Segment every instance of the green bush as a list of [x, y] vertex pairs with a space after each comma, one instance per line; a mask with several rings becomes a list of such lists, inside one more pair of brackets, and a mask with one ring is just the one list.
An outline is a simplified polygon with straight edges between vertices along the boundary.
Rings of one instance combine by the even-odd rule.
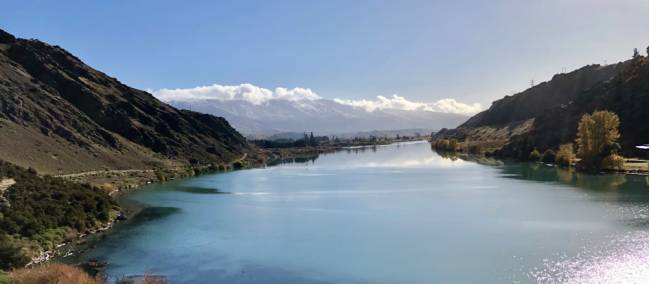
[[[51, 249], [58, 243], [62, 242], [67, 232], [73, 229], [79, 232], [97, 228], [110, 220], [111, 211], [118, 208], [113, 199], [104, 191], [96, 187], [50, 176], [38, 176], [35, 170], [28, 170], [5, 162], [0, 160], [0, 177], [7, 177], [12, 178], [17, 182], [4, 192], [4, 197], [10, 206], [0, 206], [0, 235], [6, 240], [10, 238], [23, 239], [39, 245], [44, 249]], [[0, 257], [0, 268], [5, 268], [9, 265], [21, 264], [24, 260], [8, 245], [4, 241], [0, 241], [2, 245]]]
[[13, 268], [18, 268], [23, 266], [27, 264], [31, 259], [23, 253], [21, 243], [5, 233], [0, 232], [0, 270], [7, 270]]
[[556, 158], [556, 154], [553, 150], [549, 149], [548, 149], [543, 153], [542, 158], [542, 162], [547, 164], [551, 164], [555, 162]]
[[46, 229], [42, 232], [34, 236], [32, 239], [36, 241], [40, 244], [42, 248], [46, 250], [50, 250], [54, 249], [56, 245], [63, 242], [69, 229], [61, 227], [61, 228]]
[[534, 149], [534, 150], [530, 152], [528, 159], [531, 161], [539, 161], [541, 159], [541, 155], [537, 149]]

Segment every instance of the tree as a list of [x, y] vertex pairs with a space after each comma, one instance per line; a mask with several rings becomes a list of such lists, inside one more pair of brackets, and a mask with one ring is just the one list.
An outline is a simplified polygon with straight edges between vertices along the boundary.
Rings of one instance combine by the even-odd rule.
[[540, 160], [541, 159], [541, 155], [537, 149], [534, 149], [534, 150], [530, 152], [528, 159], [531, 161], [535, 161], [536, 162]]
[[556, 157], [556, 153], [552, 150], [550, 149], [548, 149], [543, 153], [542, 158], [542, 162], [547, 164], [551, 164], [555, 162]]
[[316, 141], [314, 137], [313, 132], [310, 132], [309, 141], [309, 145], [313, 147], [317, 146], [316, 145]]
[[527, 136], [518, 136], [514, 138], [512, 143], [513, 147], [512, 152], [513, 150], [513, 156], [519, 160], [525, 161], [529, 159], [531, 152], [535, 149], [534, 144], [534, 138], [529, 135]]
[[303, 133], [304, 137], [303, 136], [304, 145], [302, 146], [306, 147], [309, 146], [309, 138], [307, 134], [306, 133], [306, 132]]
[[573, 143], [570, 143], [566, 144], [560, 145], [558, 152], [557, 151], [555, 162], [557, 165], [569, 167], [573, 164], [575, 157], [575, 155], [573, 151]]
[[638, 58], [640, 56], [639, 52], [637, 48], [634, 48], [633, 54], [633, 58]]
[[577, 155], [581, 160], [581, 164], [588, 168], [592, 168], [599, 167], [603, 159], [610, 154], [616, 154], [620, 147], [616, 141], [621, 137], [618, 128], [620, 124], [620, 119], [615, 113], [607, 111], [595, 111], [590, 115], [585, 113], [581, 119], [578, 126], [576, 142], [577, 146]]

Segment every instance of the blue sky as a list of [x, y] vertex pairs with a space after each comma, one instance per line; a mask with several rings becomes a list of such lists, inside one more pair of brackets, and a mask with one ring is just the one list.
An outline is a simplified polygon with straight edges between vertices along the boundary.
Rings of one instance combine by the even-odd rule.
[[571, 70], [586, 64], [621, 61], [631, 57], [633, 47], [644, 50], [648, 43], [648, 0], [442, 1], [121, 1], [23, 1], [4, 2], [0, 17], [0, 27], [20, 37], [35, 38], [62, 46], [92, 66], [132, 86], [143, 89], [189, 88], [214, 84], [233, 85], [248, 83], [266, 88], [287, 87], [309, 88], [322, 97], [356, 100], [396, 94], [417, 102], [434, 102], [447, 97], [466, 103], [481, 103], [485, 108], [494, 100], [528, 87], [531, 79], [541, 82], [565, 68]]

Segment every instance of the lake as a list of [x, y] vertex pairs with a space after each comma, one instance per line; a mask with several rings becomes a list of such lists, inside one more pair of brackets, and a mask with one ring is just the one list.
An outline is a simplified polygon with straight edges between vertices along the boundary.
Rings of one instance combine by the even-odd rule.
[[485, 158], [467, 158], [439, 155], [425, 141], [346, 150], [324, 155], [308, 161], [208, 175], [148, 186], [126, 196], [128, 202], [138, 202], [147, 207], [139, 215], [115, 227], [111, 233], [75, 259], [100, 259], [108, 262], [108, 273], [113, 277], [147, 273], [165, 275], [174, 283], [437, 283], [572, 282], [646, 281], [648, 276], [648, 177], [632, 175], [585, 175], [540, 164], [503, 162]]

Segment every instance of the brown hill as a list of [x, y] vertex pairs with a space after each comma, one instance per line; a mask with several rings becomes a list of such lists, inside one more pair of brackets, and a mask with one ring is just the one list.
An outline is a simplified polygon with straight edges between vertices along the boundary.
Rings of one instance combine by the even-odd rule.
[[515, 156], [529, 150], [519, 151], [523, 144], [543, 150], [557, 148], [560, 144], [574, 141], [579, 118], [585, 113], [590, 113], [596, 110], [608, 110], [617, 113], [621, 119], [621, 144], [623, 152], [630, 155], [639, 155], [634, 146], [647, 143], [648, 131], [648, 58], [641, 56], [627, 61], [606, 66], [590, 65], [566, 74], [555, 75], [552, 79], [512, 96], [508, 96], [494, 102], [490, 108], [474, 116], [456, 129], [445, 129], [436, 134], [435, 138], [455, 138], [469, 145], [481, 145], [488, 150], [500, 150], [496, 153], [508, 156]]
[[148, 93], [126, 86], [117, 80], [88, 66], [64, 49], [35, 40], [18, 39], [0, 29], [0, 158], [18, 165], [36, 168], [39, 172], [51, 174], [103, 169], [149, 168], [174, 161], [197, 163], [214, 163], [231, 161], [240, 157], [250, 149], [245, 139], [222, 118], [173, 108], [159, 101]]

